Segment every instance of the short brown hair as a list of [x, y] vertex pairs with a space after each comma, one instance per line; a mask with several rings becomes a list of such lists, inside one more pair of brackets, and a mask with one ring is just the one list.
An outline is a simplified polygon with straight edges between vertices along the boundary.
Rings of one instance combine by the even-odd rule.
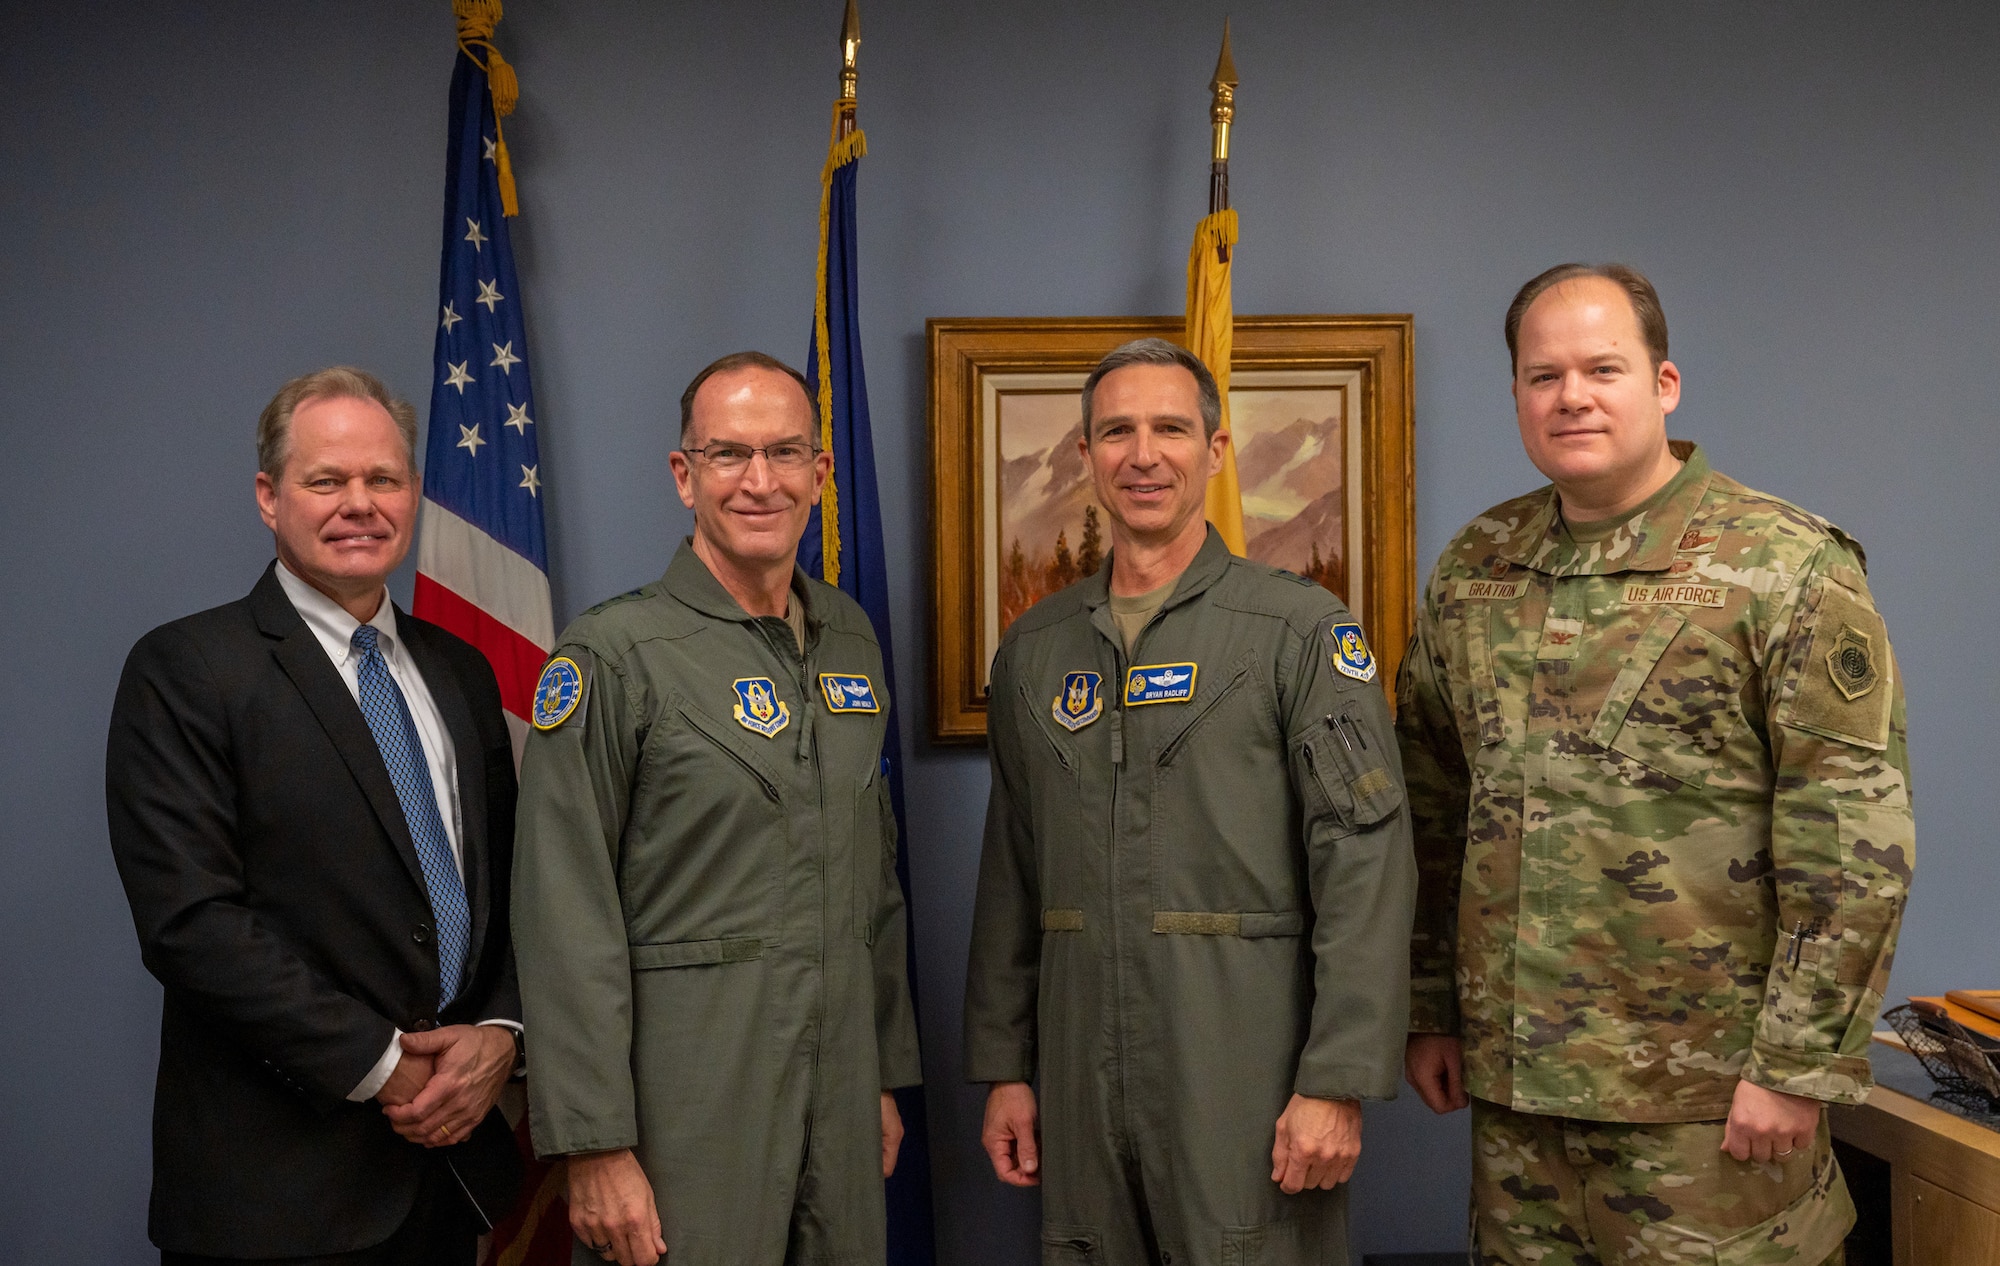
[[1081, 405], [1083, 436], [1087, 444], [1090, 440], [1095, 389], [1104, 377], [1118, 369], [1135, 365], [1181, 366], [1195, 377], [1198, 391], [1198, 405], [1206, 437], [1212, 437], [1220, 427], [1221, 404], [1218, 386], [1211, 372], [1201, 359], [1185, 347], [1161, 338], [1150, 337], [1129, 341], [1106, 354], [1088, 376], [1081, 390]]
[[685, 443], [691, 423], [693, 401], [701, 386], [710, 378], [718, 374], [749, 368], [760, 368], [780, 373], [795, 381], [806, 398], [813, 417], [814, 433], [812, 437], [814, 446], [818, 446], [819, 413], [817, 397], [805, 378], [798, 370], [770, 355], [755, 350], [747, 350], [728, 354], [712, 362], [697, 373], [680, 398], [681, 444]]
[[1518, 335], [1521, 322], [1532, 303], [1551, 288], [1573, 279], [1594, 277], [1613, 282], [1626, 292], [1655, 369], [1668, 358], [1669, 350], [1667, 324], [1657, 291], [1648, 278], [1636, 268], [1620, 263], [1590, 264], [1572, 262], [1557, 265], [1537, 275], [1522, 286], [1509, 306], [1505, 320], [1505, 337], [1512, 367], [1518, 370]]
[[413, 406], [397, 397], [376, 376], [353, 366], [334, 366], [297, 377], [284, 384], [260, 414], [257, 432], [257, 452], [260, 471], [274, 480], [280, 479], [291, 448], [291, 423], [297, 408], [314, 400], [346, 398], [374, 401], [390, 414], [403, 441], [412, 472], [415, 468], [416, 415]]

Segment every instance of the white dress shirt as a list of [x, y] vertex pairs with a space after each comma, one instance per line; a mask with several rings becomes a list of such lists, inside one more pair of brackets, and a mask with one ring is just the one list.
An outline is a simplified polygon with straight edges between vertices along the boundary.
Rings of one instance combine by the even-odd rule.
[[[462, 881], [464, 869], [461, 814], [454, 747], [435, 701], [402, 640], [397, 635], [395, 609], [384, 588], [375, 616], [366, 622], [378, 631], [377, 646], [409, 709], [423, 749], [439, 811]], [[295, 575], [281, 560], [275, 574], [288, 598], [324, 650], [359, 706], [359, 653], [352, 645], [352, 636], [361, 623], [334, 600]], [[358, 1102], [372, 1098], [393, 1073], [401, 1058], [398, 1028], [378, 1062], [346, 1098]], [[520, 1028], [508, 1020], [481, 1021]]]

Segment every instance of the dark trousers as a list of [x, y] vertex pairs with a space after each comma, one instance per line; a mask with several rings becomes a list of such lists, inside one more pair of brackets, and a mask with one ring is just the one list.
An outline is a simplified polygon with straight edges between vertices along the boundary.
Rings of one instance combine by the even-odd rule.
[[430, 1165], [408, 1217], [386, 1241], [372, 1247], [333, 1255], [263, 1259], [203, 1256], [162, 1251], [161, 1266], [244, 1266], [252, 1260], [272, 1266], [474, 1266], [478, 1234], [481, 1228], [447, 1168], [441, 1164]]

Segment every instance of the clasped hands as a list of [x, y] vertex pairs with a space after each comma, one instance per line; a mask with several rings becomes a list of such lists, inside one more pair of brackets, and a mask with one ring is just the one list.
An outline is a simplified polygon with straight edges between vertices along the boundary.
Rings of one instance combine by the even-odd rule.
[[[1358, 1100], [1324, 1099], [1294, 1094], [1275, 1124], [1271, 1180], [1289, 1195], [1311, 1188], [1331, 1190], [1352, 1177], [1361, 1149], [1362, 1111]], [[1033, 1089], [1026, 1082], [1004, 1082], [991, 1085], [981, 1137], [998, 1179], [1019, 1188], [1040, 1185], [1038, 1110]]]
[[462, 1142], [493, 1107], [515, 1064], [516, 1048], [512, 1032], [502, 1025], [453, 1025], [400, 1035], [401, 1059], [376, 1096], [397, 1133], [409, 1141], [427, 1147], [443, 1147]]

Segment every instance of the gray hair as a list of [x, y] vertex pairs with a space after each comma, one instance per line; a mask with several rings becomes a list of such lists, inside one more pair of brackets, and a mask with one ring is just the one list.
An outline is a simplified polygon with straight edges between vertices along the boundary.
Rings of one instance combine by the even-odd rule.
[[1082, 423], [1084, 439], [1088, 443], [1091, 433], [1094, 392], [1103, 377], [1118, 369], [1135, 365], [1177, 365], [1189, 371], [1194, 377], [1198, 388], [1199, 410], [1206, 436], [1211, 437], [1220, 429], [1221, 403], [1218, 386], [1208, 367], [1188, 349], [1165, 339], [1149, 337], [1130, 341], [1107, 353], [1086, 379], [1081, 392]]
[[259, 470], [275, 481], [281, 477], [291, 449], [291, 423], [297, 408], [314, 400], [346, 398], [373, 401], [390, 414], [403, 441], [411, 470], [415, 470], [416, 413], [413, 406], [395, 396], [376, 376], [353, 366], [335, 366], [294, 378], [282, 386], [260, 415], [257, 431], [257, 451]]

